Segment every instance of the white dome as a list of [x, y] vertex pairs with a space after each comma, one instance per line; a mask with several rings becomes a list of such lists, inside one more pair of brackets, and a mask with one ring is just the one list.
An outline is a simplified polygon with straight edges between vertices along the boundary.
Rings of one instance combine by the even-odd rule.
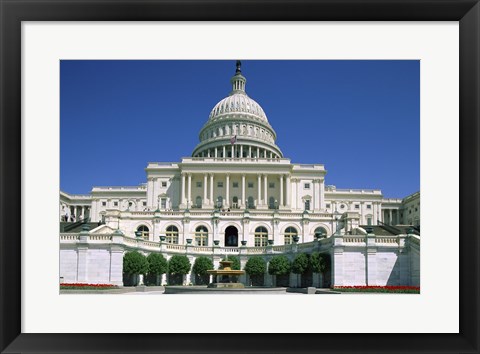
[[243, 92], [237, 92], [223, 99], [215, 105], [210, 114], [209, 117], [210, 120], [215, 120], [220, 117], [226, 115], [238, 114], [245, 115], [251, 115], [251, 118], [261, 120], [264, 122], [268, 122], [266, 115], [264, 111], [260, 105], [254, 100], [249, 97]]

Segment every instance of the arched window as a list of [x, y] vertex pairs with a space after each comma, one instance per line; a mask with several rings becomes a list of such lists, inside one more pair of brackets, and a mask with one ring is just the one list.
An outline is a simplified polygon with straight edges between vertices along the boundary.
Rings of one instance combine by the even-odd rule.
[[170, 225], [172, 226], [168, 226], [166, 230], [166, 242], [169, 243], [174, 244], [178, 244], [178, 233], [179, 235], [178, 229], [176, 226]]
[[144, 225], [140, 225], [137, 229], [137, 232], [140, 232], [143, 239], [148, 240], [149, 236], [149, 229], [148, 227]]
[[319, 238], [323, 238], [327, 237], [327, 230], [325, 228], [321, 227], [317, 227], [314, 232], [314, 236]]
[[202, 198], [199, 196], [196, 197], [196, 203], [195, 201], [196, 205], [195, 204], [196, 208], [201, 208], [202, 204]]
[[200, 226], [196, 228], [195, 235], [195, 244], [198, 246], [207, 246], [208, 244], [208, 231], [206, 227], [204, 226]]
[[298, 236], [298, 234], [297, 230], [293, 227], [289, 227], [285, 230], [284, 235], [284, 243], [285, 245], [292, 244], [293, 242], [293, 238], [296, 236]]
[[268, 232], [266, 228], [264, 227], [257, 227], [255, 230], [254, 239], [254, 243], [255, 247], [262, 247], [267, 245], [268, 241]]

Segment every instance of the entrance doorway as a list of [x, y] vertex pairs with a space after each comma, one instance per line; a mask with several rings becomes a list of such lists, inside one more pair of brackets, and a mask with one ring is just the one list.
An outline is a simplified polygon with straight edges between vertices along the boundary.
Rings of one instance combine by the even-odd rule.
[[225, 246], [228, 247], [237, 247], [238, 245], [238, 231], [236, 227], [234, 226], [230, 226], [226, 228], [225, 233]]

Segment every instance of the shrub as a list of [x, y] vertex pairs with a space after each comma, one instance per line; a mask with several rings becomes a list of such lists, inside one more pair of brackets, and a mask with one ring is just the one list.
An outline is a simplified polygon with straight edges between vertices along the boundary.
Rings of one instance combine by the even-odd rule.
[[187, 256], [181, 255], [175, 255], [170, 258], [170, 259], [168, 263], [168, 268], [169, 274], [179, 274], [181, 275], [188, 274], [191, 268], [191, 264]]
[[211, 270], [215, 268], [214, 267], [212, 260], [210, 258], [203, 256], [196, 258], [192, 270], [192, 272], [196, 275], [202, 276], [207, 274], [207, 270]]
[[304, 253], [301, 253], [297, 255], [292, 264], [292, 272], [296, 274], [303, 274], [307, 272], [310, 268], [310, 264], [308, 255]]
[[123, 262], [123, 273], [129, 275], [146, 274], [148, 270], [148, 263], [146, 257], [142, 254], [136, 251], [131, 252], [124, 253]]
[[281, 256], [275, 256], [270, 260], [268, 268], [268, 273], [271, 275], [285, 275], [290, 273], [291, 269], [291, 263], [288, 258], [288, 257], [284, 255], [279, 255]]
[[144, 281], [146, 285], [160, 285], [160, 275], [168, 272], [168, 264], [166, 260], [163, 255], [156, 253], [152, 253], [147, 257], [148, 267], [148, 273], [145, 277]]
[[314, 273], [323, 273], [329, 270], [330, 268], [330, 255], [328, 254], [321, 254], [317, 252], [315, 252], [311, 254], [310, 259], [310, 266]]
[[248, 275], [252, 276], [255, 275], [262, 275], [265, 273], [266, 269], [266, 263], [264, 259], [260, 257], [250, 257], [247, 262], [244, 269]]
[[[240, 261], [238, 257], [234, 256], [228, 256], [228, 260], [227, 257], [225, 257], [221, 260], [226, 260], [231, 261], [233, 262], [231, 266], [231, 269], [234, 270], [240, 270], [241, 268]], [[220, 264], [219, 269], [222, 269], [222, 267]]]
[[151, 275], [159, 275], [164, 274], [168, 272], [168, 265], [167, 261], [163, 255], [156, 253], [152, 253], [147, 257], [148, 267], [148, 274]]

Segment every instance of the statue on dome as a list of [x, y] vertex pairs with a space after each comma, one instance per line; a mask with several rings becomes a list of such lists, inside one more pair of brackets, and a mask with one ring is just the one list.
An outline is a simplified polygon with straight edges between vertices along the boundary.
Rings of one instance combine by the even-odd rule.
[[241, 71], [241, 62], [242, 61], [238, 60], [236, 62], [236, 73], [240, 73]]

